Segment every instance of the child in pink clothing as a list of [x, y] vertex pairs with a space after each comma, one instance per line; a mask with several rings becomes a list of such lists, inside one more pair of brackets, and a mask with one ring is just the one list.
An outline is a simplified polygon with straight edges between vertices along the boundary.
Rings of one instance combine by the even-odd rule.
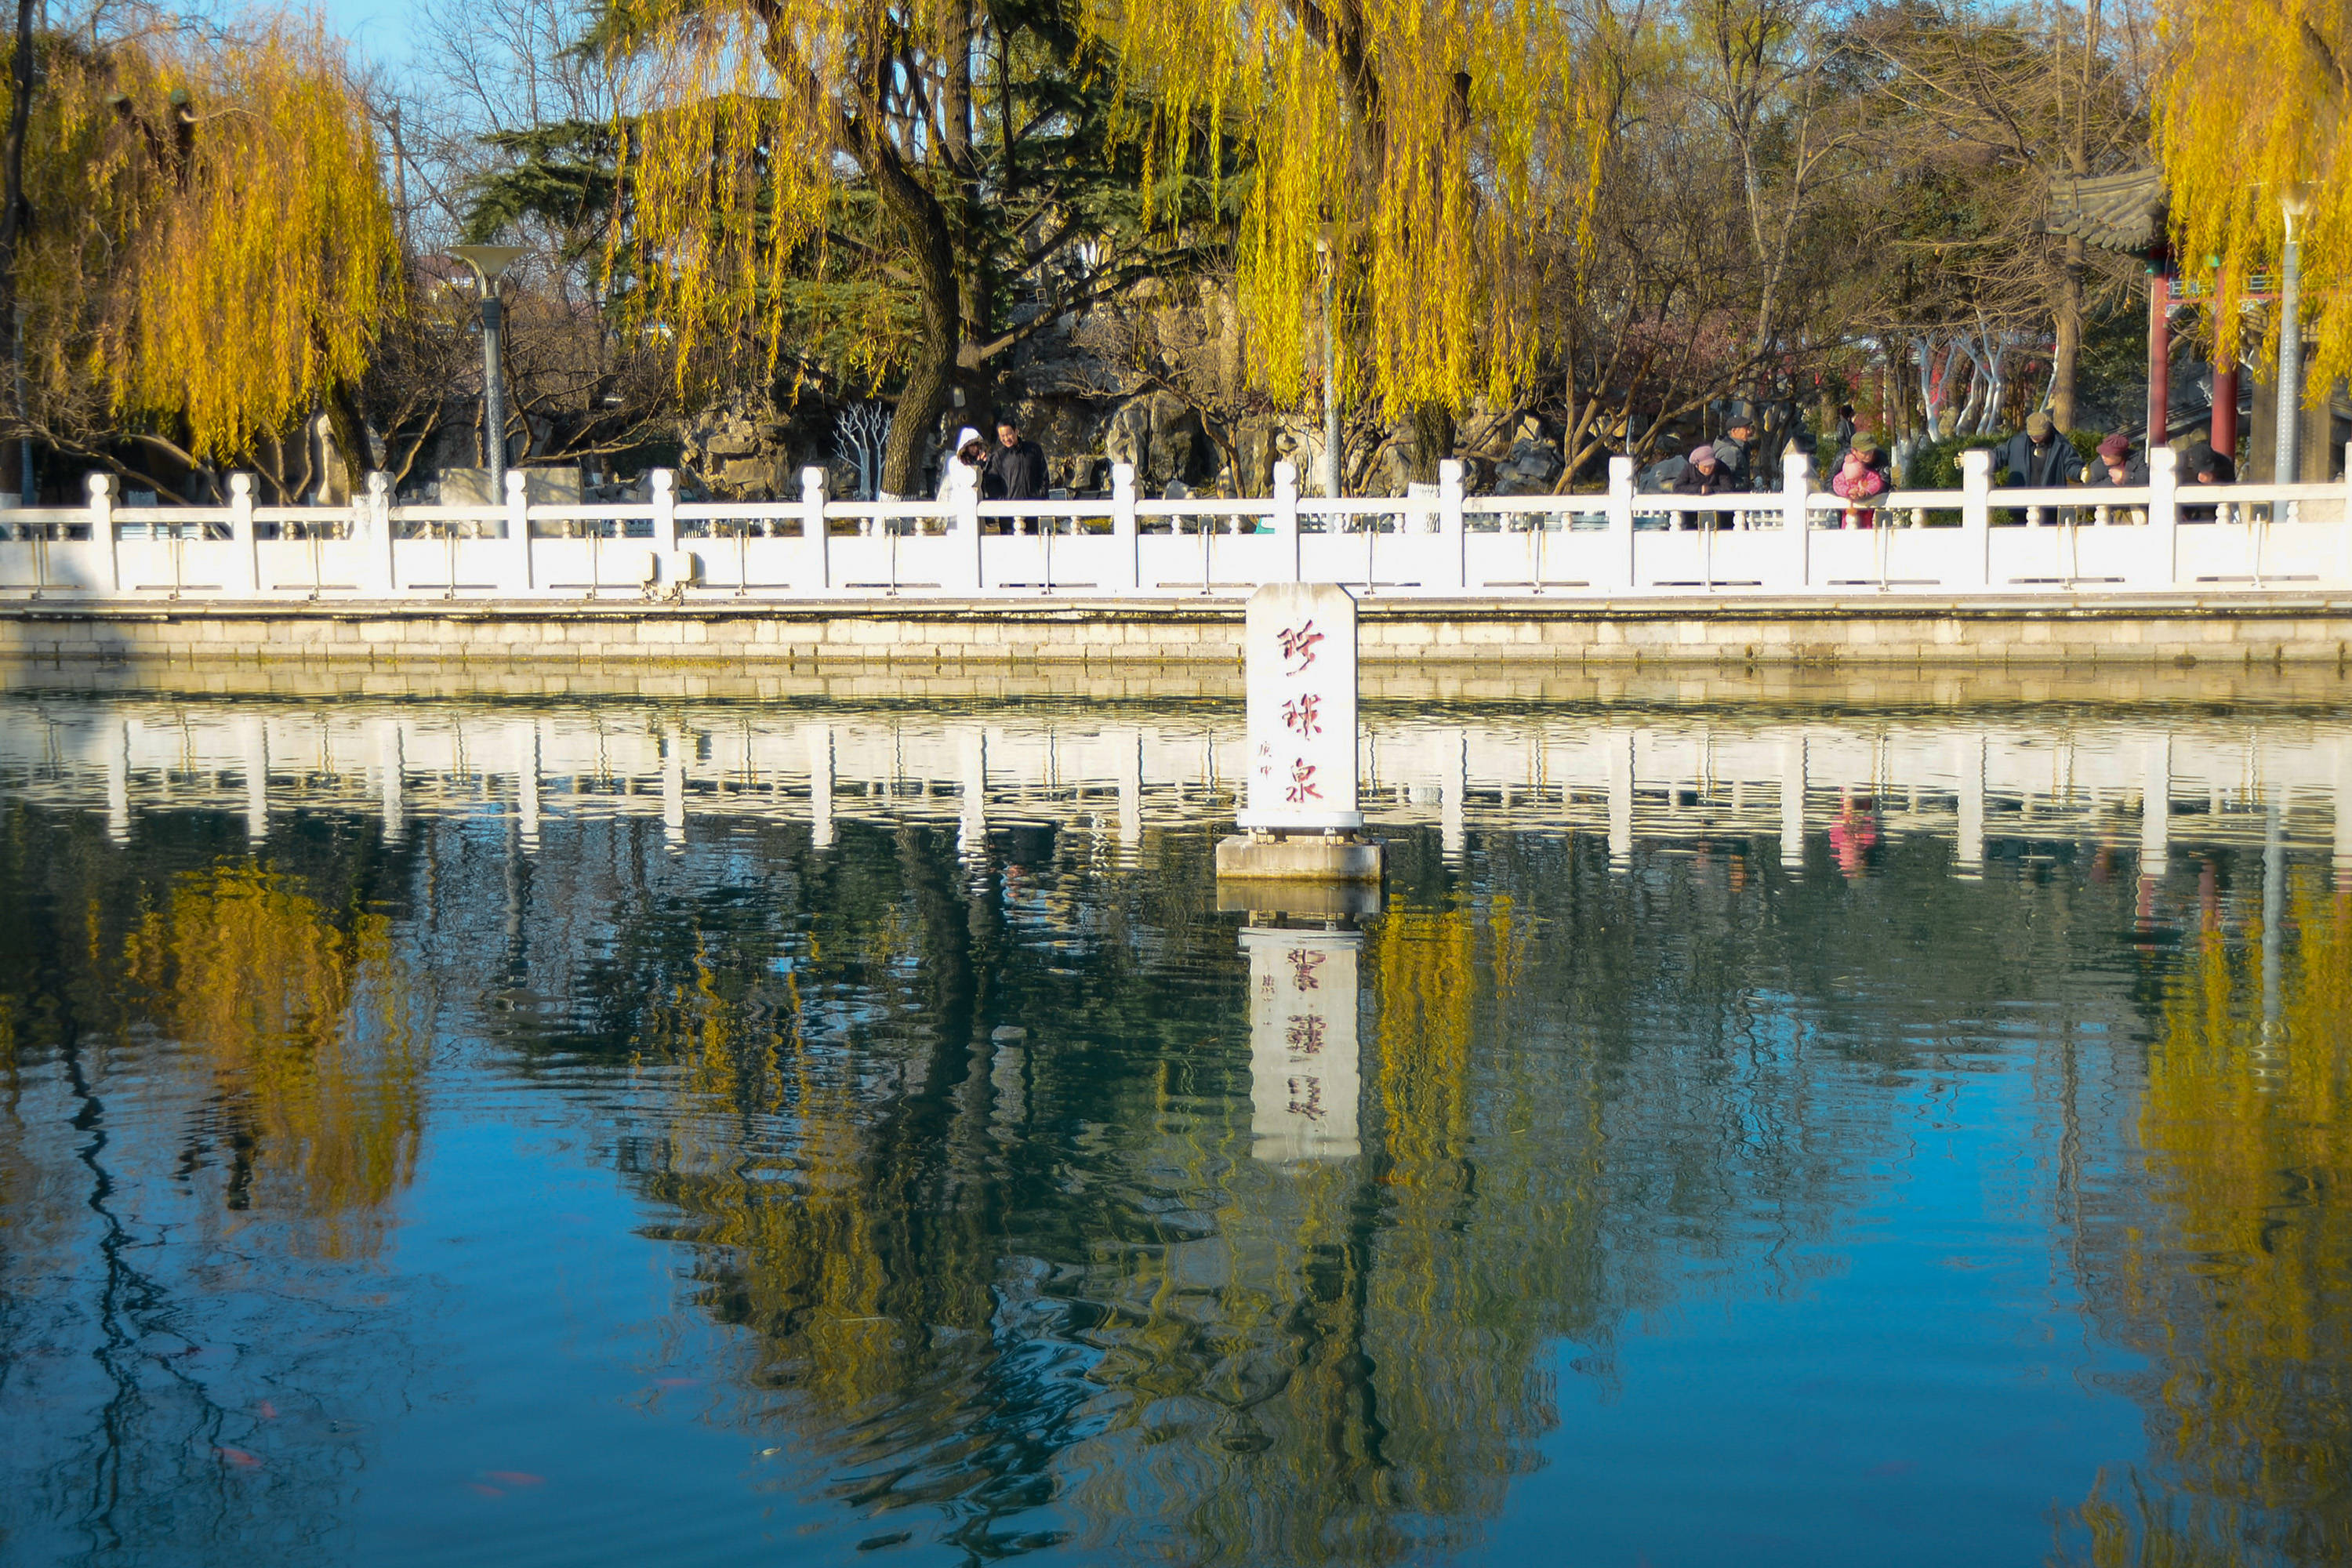
[[1874, 527], [1874, 509], [1855, 504], [1884, 494], [1887, 488], [1886, 477], [1871, 463], [1876, 448], [1869, 443], [1858, 441], [1846, 451], [1831, 485], [1833, 493], [1850, 503], [1842, 514], [1842, 526], [1848, 529], [1867, 529]]

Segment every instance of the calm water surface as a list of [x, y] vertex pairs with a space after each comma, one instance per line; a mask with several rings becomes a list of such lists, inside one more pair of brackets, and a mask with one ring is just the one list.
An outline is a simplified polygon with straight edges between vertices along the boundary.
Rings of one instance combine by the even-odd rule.
[[1242, 746], [1234, 710], [292, 702], [18, 694], [0, 701], [0, 1558], [11, 1563], [1484, 1563], [1651, 1564], [2332, 1563], [2352, 1560], [2352, 1071], [2351, 724], [2328, 714], [1846, 713], [1596, 708], [1371, 714], [1366, 768], [1392, 873], [1377, 914], [1222, 909], [1210, 865]]

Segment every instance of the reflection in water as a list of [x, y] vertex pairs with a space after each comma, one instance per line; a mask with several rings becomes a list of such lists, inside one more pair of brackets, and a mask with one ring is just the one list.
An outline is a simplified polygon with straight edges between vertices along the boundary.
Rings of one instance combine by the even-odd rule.
[[346, 844], [305, 847], [286, 872], [245, 860], [241, 824], [224, 823], [136, 858], [100, 848], [97, 824], [11, 809], [0, 820], [0, 900], [10, 910], [0, 972], [0, 1488], [11, 1500], [2, 1543], [23, 1561], [211, 1561], [325, 1551], [358, 1458], [406, 1354], [396, 1331], [352, 1338], [364, 1314], [331, 1283], [379, 1252], [422, 1152], [425, 1054], [407, 1020], [413, 989], [393, 956], [394, 922], [355, 897], [370, 874]]
[[175, 877], [124, 942], [122, 972], [129, 995], [186, 1055], [173, 1057], [207, 1076], [203, 1112], [188, 1125], [185, 1165], [213, 1173], [219, 1189], [218, 1211], [297, 1217], [284, 1231], [293, 1245], [333, 1258], [369, 1253], [381, 1238], [386, 1201], [413, 1176], [422, 1127], [421, 1051], [404, 1016], [406, 992], [390, 959], [389, 921], [381, 913], [358, 913], [342, 929], [293, 880], [245, 864]]
[[2340, 1201], [2352, 1177], [2352, 895], [2301, 875], [2284, 886], [2275, 860], [2262, 900], [2232, 938], [2211, 863], [2201, 872], [2196, 931], [2167, 989], [2138, 1123], [2147, 1184], [2142, 1203], [2114, 1217], [2105, 1303], [2123, 1337], [2147, 1356], [2150, 1454], [2144, 1465], [2105, 1474], [2085, 1510], [2096, 1563], [2236, 1562], [2341, 1563], [2352, 1555], [2352, 1212]]
[[1279, 1164], [1354, 1156], [1359, 1151], [1358, 1124], [1360, 1081], [1358, 1033], [1360, 934], [1352, 931], [1318, 931], [1250, 927], [1241, 932], [1241, 946], [1249, 962], [1251, 1084], [1256, 1157]]
[[[1227, 819], [1222, 710], [1152, 714], [339, 706], [331, 713], [147, 701], [30, 703], [0, 715], [0, 1471], [15, 1550], [45, 1561], [241, 1560], [259, 1551], [383, 1563], [470, 1550], [546, 1466], [583, 1477], [556, 1511], [592, 1522], [562, 1544], [497, 1536], [496, 1554], [589, 1562], [662, 1557], [689, 1515], [715, 1557], [804, 1542], [807, 1553], [1317, 1563], [1462, 1560], [1556, 1551], [1560, 1526], [1622, 1522], [1638, 1469], [1597, 1470], [1589, 1433], [1646, 1418], [1720, 1562], [1805, 1562], [1918, 1552], [1922, 1502], [1942, 1488], [1977, 1500], [1948, 1561], [2010, 1561], [2045, 1551], [2097, 1563], [2342, 1562], [2347, 1513], [2345, 1116], [2352, 915], [2330, 874], [2352, 847], [2336, 800], [2352, 732], [2324, 722], [1583, 711], [1374, 719], [1367, 771], [1392, 850], [1387, 906], [1357, 921], [1219, 912], [1208, 847]], [[1773, 1439], [1768, 1487], [1713, 1489], [1739, 1437], [1738, 1375], [1675, 1402], [1669, 1373], [1718, 1320], [1745, 1327], [1734, 1369], [1804, 1366], [1794, 1408], [1854, 1427], [1925, 1399], [1987, 1459], [1890, 1502], [1885, 1463]], [[1955, 1386], [1853, 1351], [1852, 1287], [1867, 1311], [1982, 1358]], [[449, 1460], [437, 1409], [547, 1458]], [[1824, 1523], [1793, 1547], [1740, 1535], [1768, 1491]], [[459, 1347], [503, 1361], [555, 1346], [512, 1388]], [[666, 1426], [646, 1386], [695, 1388], [691, 1413]], [[653, 1279], [653, 1304], [597, 1295], [604, 1276]], [[1930, 1196], [1966, 1235], [1922, 1235]]]

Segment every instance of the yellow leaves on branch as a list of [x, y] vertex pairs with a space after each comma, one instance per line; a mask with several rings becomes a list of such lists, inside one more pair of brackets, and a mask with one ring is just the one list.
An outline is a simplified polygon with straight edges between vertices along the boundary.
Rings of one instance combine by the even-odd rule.
[[[2352, 368], [2352, 166], [2346, 160], [2345, 121], [2352, 105], [2352, 14], [2336, 0], [2268, 0], [2252, 6], [2233, 0], [2168, 0], [2164, 19], [2171, 49], [2157, 107], [2157, 141], [2168, 193], [2176, 243], [2188, 271], [2212, 256], [2223, 264], [2216, 315], [2222, 353], [2235, 352], [2241, 327], [2239, 301], [2252, 274], [2276, 271], [2285, 237], [2281, 196], [2304, 186], [2313, 205], [2296, 227], [2302, 244], [2305, 309], [2315, 317], [2318, 348], [2310, 363], [2311, 384], [2323, 388]], [[2278, 327], [2274, 310], [2266, 337], [2274, 350]]]
[[[883, 134], [863, 87], [865, 71], [894, 45], [910, 40], [919, 51], [943, 37], [945, 8], [969, 0], [886, 7], [861, 0], [620, 0], [612, 10], [623, 89], [621, 163], [634, 199], [632, 233], [614, 241], [635, 247], [634, 287], [622, 300], [639, 327], [662, 331], [675, 350], [681, 384], [746, 362], [772, 373], [782, 349], [793, 285], [824, 268], [826, 227], [841, 198], [845, 130], [853, 119]], [[886, 322], [849, 334], [855, 370], [877, 376], [886, 368], [894, 341]], [[613, 278], [626, 272], [617, 250], [607, 261]]]
[[356, 381], [401, 286], [394, 226], [368, 119], [341, 55], [321, 32], [278, 28], [224, 44], [205, 44], [174, 34], [110, 43], [94, 55], [80, 46], [49, 41], [28, 140], [27, 191], [35, 212], [19, 273], [36, 370], [51, 394], [65, 396], [78, 381], [103, 385], [116, 415], [180, 429], [195, 457], [233, 460], [309, 416], [334, 384]]
[[1256, 374], [1277, 401], [1296, 401], [1321, 330], [1325, 262], [1317, 239], [1334, 242], [1344, 379], [1355, 392], [1374, 391], [1393, 409], [1505, 395], [1532, 375], [1539, 336], [1534, 306], [1543, 234], [1580, 237], [1597, 184], [1597, 142], [1605, 132], [1571, 7], [1477, 0], [1086, 0], [1085, 25], [1115, 50], [1122, 89], [1161, 170], [1183, 170], [1211, 130], [1249, 146], [1256, 169], [1244, 199], [1236, 267]]

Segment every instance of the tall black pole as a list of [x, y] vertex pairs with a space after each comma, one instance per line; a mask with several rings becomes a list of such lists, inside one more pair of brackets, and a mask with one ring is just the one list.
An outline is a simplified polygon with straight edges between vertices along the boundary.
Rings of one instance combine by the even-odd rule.
[[501, 373], [502, 301], [497, 297], [494, 281], [483, 276], [481, 309], [485, 361], [485, 451], [490, 483], [492, 505], [503, 503], [506, 460], [504, 425], [505, 415]]

